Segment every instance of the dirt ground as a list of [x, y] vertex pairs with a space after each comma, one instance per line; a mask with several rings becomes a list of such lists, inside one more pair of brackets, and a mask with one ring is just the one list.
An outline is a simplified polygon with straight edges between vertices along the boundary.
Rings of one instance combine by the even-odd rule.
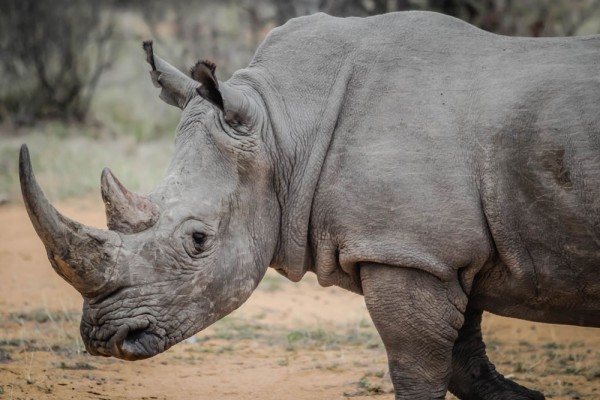
[[[78, 331], [81, 297], [54, 273], [46, 259], [44, 250], [33, 230], [21, 204], [0, 206], [0, 399], [220, 399], [307, 400], [375, 396], [382, 400], [392, 400], [386, 370], [386, 359], [381, 343], [370, 321], [361, 297], [337, 288], [321, 288], [312, 276], [295, 285], [271, 271], [247, 303], [233, 314], [155, 358], [136, 362], [94, 357], [85, 353]], [[600, 399], [600, 330], [533, 323], [485, 315], [484, 334], [490, 356], [501, 372], [518, 382], [545, 392], [550, 399]], [[83, 199], [62, 204], [58, 209], [73, 218], [98, 227], [104, 227], [103, 207], [99, 200]]]

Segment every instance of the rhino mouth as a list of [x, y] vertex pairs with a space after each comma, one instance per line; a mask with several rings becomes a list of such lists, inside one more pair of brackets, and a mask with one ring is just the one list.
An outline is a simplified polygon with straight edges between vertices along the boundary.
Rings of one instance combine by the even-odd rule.
[[129, 361], [142, 360], [152, 357], [166, 350], [162, 337], [155, 332], [148, 328], [149, 323], [143, 323], [136, 326], [130, 326], [124, 325], [119, 328], [107, 342], [102, 343], [92, 340], [86, 343], [86, 349], [90, 355], [98, 356], [113, 357]]
[[142, 329], [136, 329], [128, 332], [125, 338], [118, 347], [120, 353], [118, 357], [127, 360], [139, 360], [148, 358], [164, 351], [161, 338], [158, 335], [151, 331]]

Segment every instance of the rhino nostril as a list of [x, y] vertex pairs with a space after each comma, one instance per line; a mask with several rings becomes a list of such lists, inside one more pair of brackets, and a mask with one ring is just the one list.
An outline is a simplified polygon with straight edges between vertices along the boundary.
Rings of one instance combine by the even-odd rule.
[[146, 329], [137, 329], [129, 331], [125, 339], [123, 340], [126, 342], [134, 343], [143, 340], [143, 337], [147, 335]]
[[136, 360], [147, 358], [152, 356], [162, 351], [160, 347], [160, 339], [156, 334], [146, 329], [135, 329], [130, 331], [129, 331], [120, 346], [120, 353], [125, 359]]

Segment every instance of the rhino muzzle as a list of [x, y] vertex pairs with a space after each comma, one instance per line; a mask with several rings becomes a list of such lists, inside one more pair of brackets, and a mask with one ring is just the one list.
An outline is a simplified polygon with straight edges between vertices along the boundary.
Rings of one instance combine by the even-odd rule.
[[112, 290], [108, 287], [115, 279], [115, 268], [121, 244], [121, 239], [118, 233], [86, 226], [61, 215], [49, 202], [38, 185], [34, 176], [27, 147], [23, 145], [20, 152], [19, 166], [20, 184], [25, 205], [31, 221], [38, 235], [46, 248], [49, 260], [55, 271], [77, 290], [86, 298], [92, 298], [104, 292]]
[[166, 349], [163, 338], [150, 329], [150, 323], [146, 321], [138, 321], [131, 319], [117, 329], [108, 341], [97, 341], [88, 337], [82, 332], [86, 346], [86, 350], [92, 355], [110, 357], [114, 357], [125, 360], [132, 361], [146, 359], [160, 353]]

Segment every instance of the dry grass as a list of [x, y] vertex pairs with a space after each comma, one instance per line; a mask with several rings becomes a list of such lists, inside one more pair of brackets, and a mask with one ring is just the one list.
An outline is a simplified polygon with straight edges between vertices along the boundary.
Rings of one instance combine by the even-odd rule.
[[[12, 201], [18, 201], [20, 197], [20, 190], [18, 182], [18, 156], [20, 144], [26, 143], [29, 147], [35, 174], [46, 195], [52, 200], [56, 200], [79, 196], [92, 192], [99, 192], [101, 170], [105, 167], [109, 167], [127, 187], [133, 190], [144, 192], [151, 190], [162, 178], [173, 152], [172, 139], [165, 139], [139, 142], [127, 137], [96, 139], [87, 136], [75, 137], [70, 132], [68, 141], [52, 134], [35, 130], [27, 134], [16, 137], [3, 138], [0, 144], [0, 196]], [[55, 129], [50, 126], [44, 129]]]

